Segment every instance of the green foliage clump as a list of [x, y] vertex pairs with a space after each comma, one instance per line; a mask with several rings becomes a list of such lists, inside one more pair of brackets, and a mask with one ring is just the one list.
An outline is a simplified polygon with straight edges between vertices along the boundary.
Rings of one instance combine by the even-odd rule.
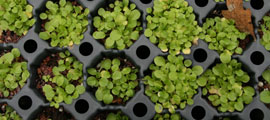
[[18, 48], [14, 48], [10, 51], [12, 52], [5, 53], [0, 59], [0, 93], [4, 95], [4, 97], [8, 97], [10, 95], [9, 93], [19, 87], [22, 88], [30, 75], [30, 74], [27, 67], [27, 62], [22, 61], [18, 61], [20, 58], [20, 52]]
[[190, 54], [190, 49], [194, 41], [194, 43], [196, 43], [199, 37], [199, 33], [202, 32], [202, 28], [197, 25], [197, 21], [195, 20], [196, 16], [193, 12], [193, 8], [189, 6], [188, 7], [188, 2], [184, 0], [155, 0], [153, 10], [151, 9], [153, 8], [147, 8], [147, 11], [149, 14], [146, 19], [147, 19], [147, 28], [144, 32], [145, 36], [149, 38], [152, 43], [157, 44], [160, 49], [164, 52], [168, 51], [172, 54], [179, 54], [181, 51], [185, 54]]
[[264, 16], [263, 19], [264, 23], [263, 21], [263, 24], [261, 24], [261, 31], [263, 32], [263, 36], [260, 42], [265, 48], [266, 50], [270, 50], [270, 28], [269, 30], [270, 26], [270, 16]]
[[0, 35], [1, 35], [3, 31], [8, 31], [6, 30], [12, 31], [18, 35], [20, 36], [22, 35], [26, 35], [28, 31], [29, 28], [34, 24], [36, 20], [32, 18], [32, 15], [33, 7], [27, 3], [27, 0], [0, 0]]
[[149, 68], [152, 72], [152, 74], [150, 77], [149, 75], [144, 78], [144, 84], [146, 84], [145, 93], [145, 94], [151, 98], [151, 99], [155, 104], [155, 109], [157, 113], [161, 113], [163, 110], [163, 108], [168, 108], [170, 113], [174, 113], [176, 108], [177, 109], [179, 105], [181, 109], [185, 108], [186, 104], [191, 105], [194, 103], [193, 98], [192, 100], [193, 97], [197, 92], [198, 85], [196, 81], [197, 77], [203, 73], [203, 68], [200, 66], [195, 66], [191, 67], [192, 63], [191, 60], [184, 60], [184, 56], [178, 55], [180, 56], [168, 55], [167, 59], [161, 56], [157, 56], [154, 60], [154, 64], [151, 64]]
[[[60, 52], [59, 55], [62, 58], [58, 61], [58, 65], [53, 67], [52, 72], [53, 72], [53, 76], [47, 75], [42, 76], [42, 80], [46, 82], [42, 89], [45, 95], [47, 100], [50, 102], [50, 106], [54, 106], [55, 108], [59, 108], [59, 103], [63, 102], [63, 101], [67, 104], [71, 104], [73, 99], [78, 99], [79, 95], [84, 93], [85, 89], [82, 83], [83, 79], [83, 74], [82, 70], [83, 66], [79, 61], [77, 61], [75, 57], [71, 56], [70, 52], [66, 51], [64, 52]], [[76, 80], [79, 84], [75, 86], [74, 84], [73, 84]], [[48, 83], [52, 83], [56, 85], [53, 87]], [[65, 74], [64, 76], [63, 72], [67, 72], [66, 76]]]
[[153, 119], [154, 120], [181, 120], [181, 116], [180, 115], [175, 113], [176, 114], [171, 114], [168, 113], [164, 114], [156, 114]]
[[135, 4], [129, 4], [129, 0], [125, 0], [121, 1], [116, 0], [115, 2], [110, 4], [108, 10], [103, 9], [105, 8], [101, 8], [97, 11], [99, 16], [94, 17], [93, 22], [94, 27], [97, 29], [93, 34], [93, 38], [101, 40], [105, 39], [105, 46], [107, 49], [116, 48], [119, 50], [122, 50], [126, 48], [131, 46], [135, 40], [136, 41], [139, 37], [140, 32], [142, 29], [140, 19], [141, 15], [140, 11], [136, 9], [135, 10], [136, 6]]
[[242, 64], [237, 62], [237, 60], [233, 59], [231, 61], [230, 55], [226, 54], [221, 59], [222, 63], [216, 65], [211, 69], [207, 69], [205, 73], [196, 81], [200, 85], [198, 86], [204, 87], [202, 91], [203, 92], [203, 96], [207, 96], [208, 100], [212, 103], [213, 106], [217, 107], [219, 111], [224, 112], [233, 112], [236, 110], [241, 112], [244, 108], [244, 104], [250, 104], [253, 100], [253, 96], [255, 95], [255, 91], [253, 87], [247, 85], [246, 83], [248, 83], [250, 79], [249, 75], [241, 69], [242, 65]]
[[207, 42], [209, 44], [208, 48], [212, 50], [216, 50], [219, 54], [224, 52], [226, 50], [230, 51], [233, 55], [235, 53], [239, 54], [242, 54], [242, 50], [243, 51], [241, 47], [239, 47], [239, 40], [244, 40], [246, 37], [246, 33], [241, 33], [235, 26], [235, 22], [232, 20], [231, 20], [224, 18], [217, 17], [213, 18], [207, 18], [205, 23], [203, 25], [203, 34], [200, 35], [200, 38]]
[[128, 116], [125, 115], [120, 111], [116, 113], [109, 113], [106, 119], [107, 120], [129, 120]]
[[58, 4], [51, 1], [46, 2], [46, 8], [49, 9], [45, 12], [40, 14], [40, 19], [48, 21], [45, 24], [45, 31], [40, 32], [39, 35], [41, 39], [46, 40], [50, 40], [50, 44], [53, 48], [57, 46], [62, 47], [73, 46], [73, 44], [80, 44], [80, 42], [84, 37], [83, 33], [86, 31], [88, 23], [88, 15], [90, 12], [88, 8], [85, 9], [81, 6], [73, 6], [71, 2], [64, 0], [60, 0]]
[[[269, 104], [270, 102], [270, 92], [268, 89], [263, 91], [260, 93], [260, 100], [264, 103]], [[263, 78], [266, 82], [266, 84], [270, 84], [270, 70], [268, 69], [264, 71], [262, 75]]]
[[105, 59], [101, 61], [101, 63], [96, 67], [98, 68], [90, 68], [87, 70], [90, 75], [87, 80], [87, 83], [89, 86], [97, 88], [95, 95], [98, 101], [102, 101], [106, 104], [109, 104], [113, 102], [114, 96], [115, 96], [124, 100], [122, 101], [126, 101], [131, 97], [135, 95], [135, 90], [134, 90], [138, 85], [137, 77], [138, 69], [127, 66], [125, 62], [120, 60], [116, 58], [112, 59], [114, 60], [109, 59]]
[[[15, 110], [13, 110], [10, 106], [4, 105], [6, 107], [4, 109], [6, 110], [2, 113], [1, 111], [0, 114], [0, 119], [3, 120], [22, 120], [22, 118], [17, 114]], [[3, 110], [3, 106], [0, 106], [2, 110]]]

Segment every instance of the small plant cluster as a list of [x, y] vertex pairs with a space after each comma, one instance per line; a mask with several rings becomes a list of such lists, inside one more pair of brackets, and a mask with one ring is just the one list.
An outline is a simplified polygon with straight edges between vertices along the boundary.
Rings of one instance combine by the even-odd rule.
[[154, 120], [181, 120], [181, 116], [180, 115], [175, 113], [173, 114], [165, 113], [167, 114], [156, 114], [153, 119]]
[[18, 48], [14, 48], [10, 51], [12, 52], [3, 53], [5, 54], [1, 56], [0, 61], [0, 93], [4, 95], [4, 97], [6, 97], [10, 96], [10, 92], [15, 90], [15, 89], [19, 87], [22, 88], [30, 75], [30, 74], [27, 68], [27, 62], [23, 61], [22, 60], [19, 49]]
[[70, 52], [66, 51], [64, 52], [60, 52], [59, 55], [62, 58], [58, 61], [58, 65], [53, 67], [52, 72], [53, 72], [53, 76], [49, 75], [43, 75], [41, 79], [45, 81], [45, 85], [42, 88], [47, 100], [50, 102], [50, 106], [54, 106], [55, 108], [59, 108], [59, 103], [63, 102], [63, 101], [67, 104], [71, 104], [73, 99], [75, 99], [79, 97], [79, 95], [85, 92], [85, 89], [82, 83], [83, 79], [83, 75], [82, 71], [83, 65], [78, 61], [77, 61], [75, 57], [71, 56]]
[[92, 87], [97, 88], [95, 95], [98, 101], [102, 101], [106, 104], [110, 104], [113, 103], [114, 97], [115, 96], [122, 99], [124, 102], [128, 100], [131, 97], [135, 95], [135, 90], [134, 90], [138, 85], [137, 77], [138, 69], [135, 68], [130, 66], [126, 65], [126, 60], [121, 60], [117, 58], [112, 59], [114, 60], [108, 59], [103, 59], [99, 65], [97, 65], [97, 68], [90, 68], [89, 67], [88, 72], [90, 75], [87, 80], [87, 84]]
[[222, 112], [227, 112], [225, 111], [233, 112], [236, 110], [241, 112], [244, 108], [244, 104], [250, 104], [253, 100], [253, 96], [255, 95], [255, 91], [253, 87], [247, 85], [244, 83], [248, 83], [250, 79], [249, 75], [241, 69], [242, 64], [237, 62], [237, 60], [233, 59], [231, 61], [231, 58], [229, 54], [223, 54], [221, 58], [221, 63], [216, 65], [211, 69], [207, 69], [205, 73], [197, 80], [198, 85], [202, 87], [204, 87], [202, 91], [203, 95], [206, 96], [213, 106], [218, 107], [218, 110]]
[[269, 86], [270, 82], [270, 70], [268, 69], [264, 71], [262, 75], [262, 76], [265, 81], [265, 83], [261, 82], [259, 82], [259, 87], [263, 87], [264, 87], [263, 92], [262, 90], [260, 93], [260, 99], [263, 103], [270, 104], [270, 92], [268, 88], [269, 87], [265, 87], [263, 86]]
[[235, 26], [235, 22], [232, 20], [231, 20], [224, 18], [216, 17], [214, 18], [207, 18], [205, 23], [203, 25], [203, 34], [200, 35], [200, 38], [204, 40], [208, 43], [209, 43], [209, 49], [214, 50], [215, 50], [220, 54], [224, 52], [226, 50], [230, 51], [233, 55], [235, 53], [239, 54], [242, 54], [242, 50], [243, 51], [241, 47], [239, 47], [239, 40], [244, 40], [246, 37], [246, 33], [241, 33]]
[[14, 110], [9, 106], [6, 104], [0, 104], [1, 110], [0, 115], [0, 119], [3, 120], [22, 120], [22, 118], [17, 114], [15, 110]]
[[106, 119], [107, 120], [129, 120], [128, 116], [125, 115], [120, 111], [116, 113], [109, 113]]
[[193, 96], [197, 93], [198, 84], [196, 82], [197, 77], [203, 73], [203, 68], [200, 66], [193, 66], [191, 69], [192, 61], [190, 60], [184, 60], [184, 57], [182, 55], [176, 56], [172, 55], [168, 55], [166, 60], [164, 57], [160, 56], [155, 57], [154, 62], [154, 64], [151, 64], [149, 68], [152, 72], [152, 74], [150, 77], [149, 75], [144, 78], [146, 86], [145, 91], [146, 95], [150, 97], [151, 99], [155, 104], [155, 109], [157, 113], [161, 113], [163, 110], [163, 108], [168, 108], [170, 113], [174, 113], [176, 108], [177, 109], [179, 105], [181, 109], [185, 108], [186, 104], [191, 105], [194, 103], [193, 98], [192, 100]]
[[26, 35], [28, 31], [29, 28], [35, 23], [35, 19], [32, 18], [32, 15], [33, 7], [27, 3], [27, 0], [0, 0], [0, 35], [2, 35], [2, 32], [7, 30], [12, 31], [18, 35], [19, 36]]
[[120, 50], [122, 50], [126, 48], [131, 46], [135, 40], [136, 41], [139, 37], [140, 32], [142, 29], [140, 19], [141, 15], [140, 11], [136, 9], [136, 5], [134, 4], [129, 4], [129, 0], [125, 0], [121, 1], [116, 0], [114, 3], [115, 4], [111, 3], [107, 9], [101, 8], [97, 11], [99, 16], [94, 17], [93, 23], [96, 30], [93, 34], [93, 38], [103, 41], [105, 41], [105, 47], [108, 49], [114, 48]]
[[193, 8], [189, 6], [188, 7], [188, 2], [184, 0], [155, 0], [153, 9], [151, 8], [147, 8], [148, 15], [146, 19], [147, 19], [147, 28], [144, 33], [146, 37], [149, 37], [150, 41], [155, 44], [157, 44], [160, 49], [164, 52], [168, 52], [168, 51], [172, 54], [180, 54], [178, 53], [182, 52], [185, 54], [190, 54], [190, 48], [194, 42], [196, 44], [199, 37], [200, 32], [202, 32], [202, 28], [197, 25], [197, 21], [195, 19], [195, 15], [193, 12]]
[[44, 40], [50, 40], [50, 44], [53, 48], [57, 46], [62, 47], [73, 46], [73, 44], [80, 44], [80, 42], [84, 37], [83, 33], [86, 31], [88, 23], [88, 15], [90, 12], [88, 8], [84, 9], [82, 6], [74, 5], [70, 2], [65, 0], [60, 0], [58, 4], [51, 1], [46, 2], [46, 8], [49, 9], [45, 12], [40, 14], [40, 19], [46, 21], [44, 28], [45, 30], [39, 33], [40, 38]]
[[262, 39], [261, 39], [260, 43], [264, 46], [266, 50], [270, 50], [270, 28], [269, 30], [270, 26], [270, 16], [264, 16], [263, 19], [263, 24], [261, 24], [261, 30], [263, 33]]

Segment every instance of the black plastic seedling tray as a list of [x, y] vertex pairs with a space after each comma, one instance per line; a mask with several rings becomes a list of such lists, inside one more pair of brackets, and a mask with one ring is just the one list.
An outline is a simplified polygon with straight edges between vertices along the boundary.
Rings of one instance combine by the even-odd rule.
[[[137, 67], [140, 69], [139, 75], [142, 79], [147, 73], [148, 66], [153, 62], [154, 57], [161, 55], [166, 56], [167, 54], [160, 51], [160, 49], [149, 41], [142, 33], [138, 40], [129, 48], [121, 51], [117, 50], [106, 50], [102, 44], [101, 44], [90, 35], [93, 33], [92, 16], [96, 15], [99, 8], [107, 6], [109, 0], [76, 0], [84, 7], [90, 8], [91, 16], [89, 16], [89, 25], [87, 30], [84, 34], [85, 36], [80, 45], [75, 45], [71, 48], [64, 48], [50, 47], [48, 42], [40, 39], [38, 35], [41, 28], [41, 21], [39, 18], [39, 14], [45, 10], [45, 6], [46, 0], [27, 0], [34, 8], [33, 13], [34, 17], [37, 21], [35, 25], [30, 29], [27, 35], [20, 39], [18, 43], [14, 44], [0, 44], [0, 50], [4, 49], [19, 48], [23, 57], [28, 61], [28, 66], [30, 69], [31, 75], [26, 84], [12, 99], [0, 99], [0, 103], [6, 103], [15, 109], [24, 120], [31, 120], [45, 107], [50, 107], [44, 96], [36, 89], [36, 84], [35, 80], [37, 76], [36, 71], [37, 68], [45, 57], [49, 55], [60, 51], [69, 50], [79, 61], [83, 63], [84, 80], [87, 79], [87, 68], [96, 66], [103, 57], [107, 57], [120, 56], [129, 60]], [[247, 104], [242, 112], [222, 113], [219, 112], [208, 103], [206, 99], [202, 97], [201, 88], [198, 89], [198, 94], [194, 96], [194, 104], [191, 106], [187, 106], [184, 110], [177, 109], [176, 112], [180, 114], [185, 120], [202, 119], [206, 120], [219, 119], [223, 117], [228, 117], [232, 119], [255, 120], [270, 120], [270, 109], [263, 103], [259, 99], [259, 92], [257, 88], [258, 79], [262, 73], [270, 64], [270, 54], [260, 43], [260, 39], [258, 34], [259, 22], [262, 18], [270, 9], [270, 0], [250, 0], [250, 2], [244, 2], [244, 7], [251, 9], [257, 41], [250, 43], [244, 51], [242, 55], [234, 55], [233, 58], [238, 59], [243, 65], [243, 69], [248, 72], [251, 78], [250, 84], [256, 89], [256, 94], [252, 103], [248, 105]], [[93, 93], [84, 81], [84, 86], [87, 88], [85, 93], [75, 100], [69, 105], [61, 103], [60, 106], [64, 107], [65, 110], [73, 115], [76, 120], [88, 120], [92, 118], [98, 113], [108, 110], [120, 110], [132, 120], [149, 120], [153, 118], [155, 114], [154, 105], [148, 97], [144, 93], [144, 86], [142, 80], [140, 83], [140, 90], [129, 100], [125, 106], [121, 105], [106, 105], [97, 101]], [[218, 61], [219, 57], [218, 53], [208, 49], [208, 44], [199, 39], [199, 44], [192, 46], [190, 55], [184, 55], [185, 59], [191, 59], [194, 65], [201, 65], [205, 70]], [[225, 5], [225, 2], [217, 3], [212, 0], [187, 0], [189, 5], [193, 7], [198, 21], [201, 26], [207, 16], [207, 15], [216, 9], [223, 9]], [[146, 15], [147, 17], [146, 8], [153, 7], [153, 0], [129, 0], [133, 3], [135, 3], [142, 14], [143, 28], [146, 28]]]

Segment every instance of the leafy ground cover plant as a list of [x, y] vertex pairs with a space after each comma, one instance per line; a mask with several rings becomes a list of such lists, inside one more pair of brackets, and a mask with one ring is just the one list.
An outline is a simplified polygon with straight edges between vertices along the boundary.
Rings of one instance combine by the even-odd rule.
[[116, 103], [119, 104], [124, 104], [129, 98], [134, 96], [136, 91], [138, 91], [138, 79], [137, 75], [138, 73], [138, 69], [133, 66], [131, 62], [130, 62], [125, 59], [119, 58], [116, 58], [112, 59], [105, 59], [101, 61], [102, 62], [95, 67], [97, 68], [90, 68], [87, 70], [90, 76], [89, 76], [87, 80], [87, 84], [91, 87], [94, 88], [96, 98], [98, 101], [102, 101], [106, 104]]
[[178, 114], [171, 114], [168, 113], [164, 114], [156, 114], [153, 119], [154, 120], [181, 120], [181, 116]]
[[0, 104], [1, 109], [0, 110], [0, 119], [3, 120], [22, 120], [22, 119], [16, 112], [16, 111], [11, 108], [11, 107], [6, 104]]
[[253, 87], [248, 85], [247, 83], [249, 82], [250, 78], [248, 74], [241, 69], [242, 65], [241, 63], [237, 62], [237, 60], [233, 59], [231, 61], [231, 57], [229, 54], [223, 53], [220, 58], [220, 59], [222, 63], [219, 63], [214, 66], [210, 69], [207, 69], [205, 73], [197, 80], [198, 85], [202, 87], [203, 87], [202, 92], [204, 97], [206, 97], [210, 101], [213, 106], [217, 107], [220, 112], [228, 112], [241, 111], [244, 109], [244, 105], [246, 104], [250, 104], [253, 100], [253, 96], [255, 95], [255, 91]]
[[263, 77], [259, 78], [258, 88], [260, 93], [260, 99], [263, 103], [268, 104], [270, 104], [270, 90], [269, 92], [270, 88], [270, 71], [268, 67], [262, 74], [262, 76]]
[[125, 0], [121, 1], [117, 0], [113, 3], [110, 3], [108, 8], [100, 8], [98, 11], [98, 16], [95, 16], [93, 20], [93, 24], [95, 28], [93, 35], [95, 39], [99, 40], [105, 45], [106, 49], [115, 49], [122, 50], [131, 46], [139, 37], [139, 35], [142, 30], [142, 24], [140, 21], [141, 15], [140, 10], [136, 9], [136, 5], [132, 3], [130, 5], [129, 0]]
[[199, 33], [202, 32], [202, 28], [197, 25], [197, 21], [195, 20], [196, 16], [193, 12], [193, 8], [189, 6], [188, 7], [188, 2], [184, 0], [155, 0], [153, 9], [151, 8], [147, 8], [148, 15], [146, 19], [147, 19], [147, 28], [144, 32], [144, 36], [149, 37], [149, 40], [154, 44], [158, 45], [158, 47], [164, 52], [168, 52], [168, 51], [172, 54], [178, 54], [182, 51], [185, 55], [190, 53], [190, 48], [194, 42], [196, 44], [199, 37]]
[[46, 6], [47, 10], [39, 16], [42, 21], [42, 29], [38, 36], [42, 39], [50, 41], [50, 45], [53, 47], [60, 46], [58, 47], [63, 47], [72, 46], [75, 44], [80, 44], [80, 42], [84, 37], [83, 33], [86, 31], [88, 23], [88, 15], [90, 12], [88, 8], [84, 8], [77, 3], [76, 0], [72, 0], [68, 1], [64, 0], [60, 0], [59, 3], [53, 3], [52, 1], [48, 1], [46, 2]]
[[53, 107], [46, 107], [39, 113], [38, 113], [35, 119], [36, 120], [75, 120], [75, 118], [69, 113], [65, 111], [63, 107], [59, 107], [59, 109], [57, 109]]
[[10, 43], [10, 42], [14, 43], [18, 42], [18, 41], [22, 36], [27, 34], [29, 28], [35, 23], [35, 19], [33, 19], [32, 14], [33, 7], [27, 3], [27, 0], [0, 0], [0, 43]]
[[25, 84], [25, 83], [30, 75], [30, 74], [27, 67], [27, 62], [23, 59], [25, 58], [21, 57], [20, 52], [18, 48], [14, 48], [10, 51], [11, 50], [4, 50], [0, 55], [0, 98], [7, 98], [11, 99]]
[[102, 112], [96, 115], [93, 119], [94, 120], [129, 120], [128, 116], [125, 115], [121, 112], [123, 111], [106, 111]]
[[59, 108], [59, 103], [64, 102], [67, 104], [71, 104], [73, 99], [75, 99], [79, 97], [79, 95], [85, 92], [85, 89], [82, 82], [83, 80], [83, 75], [82, 70], [83, 66], [75, 57], [71, 56], [70, 52], [68, 51], [64, 51], [66, 52], [62, 52], [55, 54], [53, 54], [45, 58], [42, 62], [40, 66], [37, 70], [38, 76], [39, 76], [36, 82], [37, 82], [37, 86], [36, 86], [46, 97], [46, 101], [47, 99], [50, 103], [50, 107], [54, 106], [55, 108]]
[[176, 56], [172, 55], [168, 55], [167, 58], [161, 57], [163, 56], [158, 56], [154, 59], [154, 63], [150, 65], [149, 69], [151, 70], [152, 74], [145, 77], [144, 78], [144, 83], [146, 86], [145, 90], [145, 94], [150, 97], [150, 98], [155, 104], [155, 109], [157, 113], [161, 113], [163, 110], [163, 108], [168, 108], [170, 113], [174, 113], [176, 108], [177, 109], [179, 105], [181, 109], [185, 108], [186, 104], [191, 105], [194, 103], [193, 98], [192, 100], [193, 97], [197, 92], [198, 85], [196, 81], [197, 77], [203, 73], [203, 68], [200, 66], [195, 66], [191, 67], [193, 61], [189, 60], [184, 60], [184, 57], [182, 55]]
[[260, 22], [261, 26], [260, 24], [260, 29], [258, 31], [261, 38], [261, 39], [260, 43], [264, 46], [266, 50], [270, 50], [270, 29], [269, 31], [270, 25], [270, 15], [268, 12], [267, 15], [262, 18], [264, 19]]

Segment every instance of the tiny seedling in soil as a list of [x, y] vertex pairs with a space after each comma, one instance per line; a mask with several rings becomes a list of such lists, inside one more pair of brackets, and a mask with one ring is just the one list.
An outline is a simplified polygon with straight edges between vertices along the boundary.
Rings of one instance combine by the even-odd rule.
[[260, 29], [258, 31], [261, 38], [261, 39], [260, 43], [264, 46], [266, 50], [270, 50], [270, 15], [268, 12], [267, 15], [262, 18], [264, 19], [260, 22], [261, 26], [260, 24]]
[[146, 19], [147, 19], [147, 27], [145, 31], [144, 30], [144, 35], [149, 38], [149, 39], [152, 43], [157, 45], [163, 52], [168, 52], [172, 54], [179, 54], [181, 51], [185, 54], [190, 54], [191, 50], [190, 49], [193, 44], [197, 44], [197, 41], [199, 37], [199, 33], [202, 32], [202, 28], [197, 25], [196, 17], [194, 13], [193, 12], [193, 8], [189, 6], [187, 1], [183, 0], [154, 0], [154, 7], [152, 8], [147, 8], [148, 15]]
[[22, 119], [16, 112], [16, 111], [11, 108], [11, 107], [6, 104], [0, 104], [0, 119], [3, 120], [22, 120]]
[[231, 57], [229, 54], [223, 53], [220, 58], [220, 59], [222, 63], [217, 64], [213, 67], [211, 69], [207, 69], [205, 73], [197, 80], [198, 85], [202, 87], [203, 87], [202, 92], [204, 97], [206, 97], [213, 106], [217, 107], [220, 112], [228, 112], [241, 111], [244, 109], [244, 105], [246, 104], [250, 104], [253, 100], [253, 96], [255, 95], [255, 91], [253, 87], [248, 85], [247, 83], [249, 82], [250, 78], [248, 74], [241, 69], [242, 65], [241, 63], [237, 62], [237, 60], [233, 59], [231, 61]]
[[125, 104], [123, 103], [130, 99], [129, 98], [134, 96], [136, 91], [138, 90], [138, 78], [137, 80], [138, 69], [133, 66], [130, 62], [125, 59], [120, 58], [116, 58], [112, 59], [106, 59], [102, 60], [100, 64], [98, 64], [96, 68], [89, 68], [87, 71], [90, 75], [87, 80], [87, 84], [91, 87], [95, 89], [95, 94], [96, 98], [98, 101], [102, 101], [106, 104], [116, 103], [119, 104]]
[[149, 68], [152, 72], [152, 74], [151, 75], [147, 75], [144, 79], [144, 83], [146, 86], [145, 90], [145, 94], [150, 97], [150, 98], [155, 104], [155, 109], [157, 113], [161, 113], [163, 110], [163, 108], [168, 108], [170, 113], [175, 113], [175, 109], [176, 109], [180, 106], [181, 109], [184, 109], [186, 106], [186, 104], [191, 105], [194, 103], [193, 98], [194, 95], [197, 94], [197, 89], [199, 85], [198, 85], [196, 81], [198, 76], [202, 74], [204, 69], [200, 66], [195, 66], [191, 67], [193, 61], [189, 60], [184, 60], [184, 57], [182, 55], [176, 56], [172, 55], [168, 55], [167, 58], [160, 56], [155, 57], [154, 62], [154, 64], [151, 64]]
[[98, 16], [94, 17], [93, 22], [95, 29], [93, 36], [95, 39], [99, 40], [105, 45], [106, 49], [115, 49], [122, 50], [131, 46], [139, 37], [139, 35], [142, 30], [142, 24], [140, 21], [141, 15], [140, 10], [136, 9], [136, 5], [132, 3], [130, 5], [129, 0], [125, 0], [121, 1], [116, 0], [114, 3], [110, 3], [108, 8], [103, 9], [105, 8], [100, 8], [98, 11]]
[[[263, 103], [268, 104], [270, 104], [270, 90], [269, 92], [270, 88], [270, 71], [268, 67], [262, 74], [262, 80], [260, 77], [258, 85], [260, 94], [260, 99]], [[269, 108], [269, 105], [268, 106]]]
[[30, 74], [27, 67], [27, 62], [23, 59], [25, 58], [21, 57], [20, 52], [18, 48], [14, 48], [10, 51], [6, 50], [2, 51], [0, 59], [0, 98], [7, 98], [11, 99], [25, 84]]
[[35, 20], [32, 15], [33, 7], [27, 3], [27, 0], [0, 0], [0, 43], [17, 43], [20, 38], [24, 35], [26, 35], [29, 29], [35, 22]]
[[38, 69], [37, 70], [38, 76], [39, 76], [37, 80], [37, 85], [36, 87], [45, 95], [47, 100], [50, 102], [50, 107], [54, 106], [55, 108], [59, 108], [59, 103], [64, 102], [67, 104], [71, 104], [73, 100], [78, 98], [81, 93], [82, 95], [85, 91], [85, 89], [82, 83], [83, 79], [83, 75], [82, 70], [83, 66], [75, 57], [71, 56], [70, 52], [68, 51], [64, 51], [66, 52], [62, 52], [55, 54], [53, 54], [45, 58]]
[[37, 115], [35, 119], [36, 120], [75, 120], [75, 118], [69, 113], [63, 110], [65, 109], [63, 107], [59, 107], [59, 109], [53, 108], [55, 107], [45, 107], [47, 108], [43, 108], [43, 110], [39, 113]]
[[[75, 1], [72, 0], [68, 1], [64, 0], [60, 0], [59, 3], [53, 3], [52, 1], [48, 1], [46, 2], [46, 6], [47, 10], [43, 13], [42, 12], [39, 16], [42, 21], [42, 29], [40, 33], [39, 32], [39, 37], [44, 40], [48, 40], [49, 41], [51, 46], [54, 47], [58, 46], [61, 47], [73, 46], [75, 43], [77, 46], [84, 37], [83, 33], [86, 31], [88, 23], [88, 19], [87, 19], [90, 12], [88, 8], [85, 9], [81, 6]], [[69, 2], [72, 1], [74, 2]]]
[[154, 120], [181, 120], [181, 116], [177, 113], [173, 114], [165, 113], [167, 114], [156, 114], [153, 119]]
[[119, 112], [114, 111], [112, 112], [108, 111], [104, 111], [104, 112], [98, 114], [92, 119], [95, 120], [129, 120], [128, 116], [125, 115], [121, 112], [123, 111], [117, 111]]

